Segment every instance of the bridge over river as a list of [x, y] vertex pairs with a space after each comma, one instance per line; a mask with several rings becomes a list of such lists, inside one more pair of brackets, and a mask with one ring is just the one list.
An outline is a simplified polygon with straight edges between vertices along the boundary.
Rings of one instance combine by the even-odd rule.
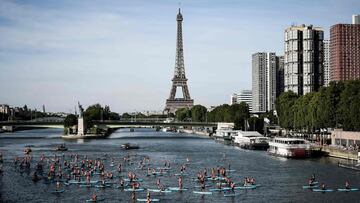
[[[165, 122], [161, 120], [149, 120], [146, 119], [142, 120], [111, 120], [97, 121], [93, 121], [94, 125], [100, 126], [104, 126], [110, 128], [131, 128], [152, 127], [200, 127], [213, 128], [217, 126], [217, 123], [213, 122]], [[64, 128], [64, 124], [63, 120], [33, 120], [29, 121], [4, 121], [0, 122], [0, 127], [7, 126], [15, 127], [38, 128]]]

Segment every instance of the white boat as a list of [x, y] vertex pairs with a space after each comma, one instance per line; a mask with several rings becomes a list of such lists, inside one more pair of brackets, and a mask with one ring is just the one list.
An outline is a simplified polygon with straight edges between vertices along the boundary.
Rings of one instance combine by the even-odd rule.
[[236, 135], [237, 137], [238, 131], [239, 130], [223, 129], [219, 129], [221, 130], [216, 130], [216, 135], [213, 136], [216, 138], [227, 140], [232, 140]]
[[269, 147], [268, 152], [271, 154], [284, 157], [291, 158], [304, 158], [308, 156], [308, 152], [310, 151], [310, 143], [307, 141], [303, 139], [293, 138], [280, 138], [276, 137], [271, 141], [269, 143]]
[[161, 131], [166, 132], [172, 132], [173, 130], [169, 127], [165, 127], [161, 129], [163, 130]]
[[254, 149], [265, 150], [269, 148], [269, 138], [263, 136], [259, 133], [256, 131], [238, 131], [237, 136], [234, 137], [234, 144], [237, 145], [242, 148], [249, 149]]

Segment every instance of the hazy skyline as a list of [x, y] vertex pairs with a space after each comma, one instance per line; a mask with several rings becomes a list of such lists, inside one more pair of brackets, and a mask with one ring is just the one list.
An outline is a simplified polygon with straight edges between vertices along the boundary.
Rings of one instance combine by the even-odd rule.
[[[1, 0], [0, 8], [0, 104], [5, 103], [14, 106], [22, 106], [26, 103], [29, 107], [40, 109], [43, 103], [48, 111], [72, 111], [78, 100], [85, 106], [97, 103], [110, 106], [112, 110], [118, 112], [152, 110], [162, 110], [169, 95], [175, 62], [176, 28], [176, 16], [179, 6], [178, 1], [116, 1], [75, 1], [71, 0], [59, 1], [13, 1]], [[261, 51], [271, 51], [283, 56], [283, 44], [284, 30], [292, 24], [311, 24], [325, 28], [325, 39], [329, 39], [329, 26], [339, 23], [351, 23], [351, 15], [359, 12], [360, 1], [323, 0], [315, 1], [268, 1], [264, 0], [228, 1], [182, 0], [181, 5], [182, 13], [184, 18], [183, 27], [185, 66], [191, 96], [197, 104], [208, 106], [229, 103], [230, 95], [243, 89], [251, 89], [251, 54]]]

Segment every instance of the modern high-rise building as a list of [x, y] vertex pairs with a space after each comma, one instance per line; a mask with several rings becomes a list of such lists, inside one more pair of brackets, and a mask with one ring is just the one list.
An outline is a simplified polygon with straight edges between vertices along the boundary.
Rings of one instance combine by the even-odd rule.
[[323, 37], [324, 33], [321, 27], [317, 27], [301, 25], [302, 26], [291, 26], [285, 30], [285, 45], [284, 68], [284, 91], [292, 91], [297, 94], [302, 95], [313, 91], [317, 91], [323, 84], [323, 48]]
[[241, 104], [239, 103], [244, 102], [249, 106], [249, 110], [251, 113], [252, 109], [252, 91], [250, 90], [241, 90], [240, 93], [237, 94], [237, 93], [232, 94], [230, 98], [230, 103], [231, 105], [236, 104]]
[[252, 108], [253, 112], [264, 112], [269, 111], [275, 109], [276, 89], [277, 84], [276, 80], [277, 70], [277, 58], [275, 53], [269, 52], [270, 53], [264, 52], [259, 52], [252, 55]]
[[243, 90], [238, 94], [237, 95], [237, 103], [245, 102], [249, 107], [249, 111], [252, 112], [252, 91], [250, 90]]
[[324, 40], [324, 59], [323, 63], [324, 69], [324, 86], [329, 86], [330, 80], [330, 49], [330, 40]]
[[276, 83], [276, 97], [280, 96], [280, 94], [284, 92], [284, 56], [277, 56], [276, 59], [277, 66]]
[[256, 53], [252, 55], [252, 108], [253, 112], [265, 112], [266, 110], [266, 78], [267, 74], [266, 69], [267, 64], [266, 61], [266, 53]]
[[353, 24], [339, 24], [333, 25], [330, 29], [330, 58], [331, 76], [331, 80], [336, 81], [349, 80], [356, 79], [360, 79], [360, 28], [359, 15], [353, 15]]

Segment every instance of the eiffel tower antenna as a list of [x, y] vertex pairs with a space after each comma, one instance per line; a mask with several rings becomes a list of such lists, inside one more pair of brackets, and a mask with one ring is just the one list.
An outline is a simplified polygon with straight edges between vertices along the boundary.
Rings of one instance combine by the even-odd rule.
[[[177, 37], [176, 50], [175, 67], [174, 76], [172, 80], [172, 86], [169, 97], [166, 101], [166, 105], [165, 110], [169, 113], [175, 113], [176, 110], [183, 108], [192, 108], [194, 101], [191, 99], [187, 84], [187, 79], [185, 75], [184, 56], [183, 48], [182, 25], [183, 17], [179, 6], [179, 11], [176, 18], [177, 22]], [[177, 89], [177, 87], [182, 87], [183, 98], [175, 98]]]

